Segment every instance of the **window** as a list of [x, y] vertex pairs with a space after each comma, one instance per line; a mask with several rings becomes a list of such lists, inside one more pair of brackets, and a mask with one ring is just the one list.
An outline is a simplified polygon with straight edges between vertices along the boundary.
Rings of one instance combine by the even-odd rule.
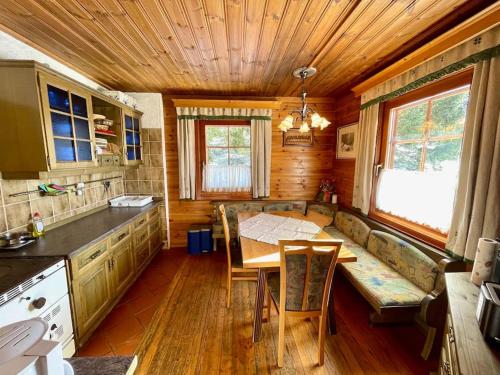
[[201, 198], [214, 199], [220, 198], [224, 199], [233, 198], [238, 199], [249, 198], [251, 190], [251, 156], [250, 133], [250, 121], [226, 120], [220, 121], [212, 120], [210, 121], [199, 121], [197, 125], [199, 144], [199, 166], [201, 181], [198, 181], [197, 195]]
[[385, 104], [382, 113], [382, 129], [377, 172], [375, 179], [373, 196], [370, 215], [375, 218], [432, 244], [443, 247], [449, 230], [457, 185], [465, 120], [469, 95], [470, 82], [472, 77], [471, 71], [467, 71], [414, 91]]

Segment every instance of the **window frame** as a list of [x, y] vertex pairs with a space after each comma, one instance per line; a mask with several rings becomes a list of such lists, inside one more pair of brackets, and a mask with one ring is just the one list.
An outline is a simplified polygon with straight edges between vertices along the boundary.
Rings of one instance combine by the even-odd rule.
[[[385, 167], [388, 155], [389, 141], [391, 134], [389, 134], [391, 129], [390, 122], [392, 109], [422, 100], [431, 97], [437, 97], [445, 92], [453, 90], [472, 83], [473, 69], [472, 67], [461, 72], [447, 76], [437, 81], [381, 104], [379, 112], [379, 124], [377, 136], [377, 142], [374, 167], [376, 172], [379, 165]], [[440, 232], [426, 225], [419, 224], [391, 214], [376, 209], [376, 202], [378, 182], [378, 174], [374, 173], [373, 177], [370, 201], [369, 217], [424, 242], [440, 249], [444, 250], [448, 235]]]
[[252, 191], [248, 192], [206, 192], [202, 191], [203, 177], [203, 166], [206, 161], [207, 155], [207, 151], [205, 135], [205, 128], [208, 126], [217, 126], [226, 127], [230, 126], [241, 127], [246, 126], [250, 127], [252, 121], [248, 120], [232, 120], [196, 120], [195, 124], [196, 154], [196, 165], [197, 169], [196, 186], [196, 200], [247, 200], [252, 199]]

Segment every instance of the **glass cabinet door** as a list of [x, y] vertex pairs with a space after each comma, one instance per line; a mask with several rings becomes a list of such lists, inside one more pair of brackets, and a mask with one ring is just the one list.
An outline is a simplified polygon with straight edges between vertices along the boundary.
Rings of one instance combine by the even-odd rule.
[[[45, 102], [44, 111], [47, 118], [47, 140], [49, 144], [49, 153], [51, 160], [52, 167], [70, 167], [73, 162], [75, 167], [82, 166], [89, 166], [94, 165], [95, 161], [93, 146], [93, 135], [89, 113], [89, 109], [91, 108], [89, 96], [77, 89], [73, 90], [71, 86], [67, 86], [62, 82], [49, 80], [45, 80], [44, 77], [40, 77], [42, 96]], [[54, 147], [50, 147], [51, 142]]]
[[141, 161], [142, 159], [141, 131], [140, 126], [140, 118], [127, 114], [126, 113], [124, 117], [125, 125], [125, 133], [126, 153], [126, 157], [127, 161]]

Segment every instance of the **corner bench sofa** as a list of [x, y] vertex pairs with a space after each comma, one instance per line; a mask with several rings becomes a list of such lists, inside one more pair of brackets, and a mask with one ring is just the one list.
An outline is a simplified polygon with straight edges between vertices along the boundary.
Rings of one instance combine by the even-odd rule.
[[408, 242], [392, 234], [372, 229], [359, 217], [347, 212], [340, 211], [335, 214], [334, 225], [323, 229], [333, 237], [345, 240], [343, 245], [356, 255], [358, 259], [355, 263], [339, 264], [339, 268], [344, 275], [373, 308], [370, 318], [371, 323], [392, 323], [416, 321], [426, 332], [426, 341], [421, 354], [426, 360], [435, 346], [435, 338], [441, 336], [446, 314], [446, 299], [444, 281], [444, 272], [458, 270], [457, 262], [443, 255], [441, 259], [436, 261]]

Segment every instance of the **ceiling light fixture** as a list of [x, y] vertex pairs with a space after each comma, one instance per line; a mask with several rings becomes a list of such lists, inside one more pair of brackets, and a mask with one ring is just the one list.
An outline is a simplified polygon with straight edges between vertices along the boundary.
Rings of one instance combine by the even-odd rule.
[[329, 121], [307, 106], [306, 99], [307, 93], [305, 87], [305, 79], [316, 74], [317, 69], [313, 67], [301, 67], [293, 71], [293, 76], [302, 80], [302, 91], [301, 93], [302, 107], [290, 112], [279, 125], [278, 127], [281, 131], [286, 132], [290, 129], [294, 128], [294, 123], [300, 123], [299, 132], [304, 133], [309, 132], [313, 128], [320, 128], [321, 131], [330, 125]]

